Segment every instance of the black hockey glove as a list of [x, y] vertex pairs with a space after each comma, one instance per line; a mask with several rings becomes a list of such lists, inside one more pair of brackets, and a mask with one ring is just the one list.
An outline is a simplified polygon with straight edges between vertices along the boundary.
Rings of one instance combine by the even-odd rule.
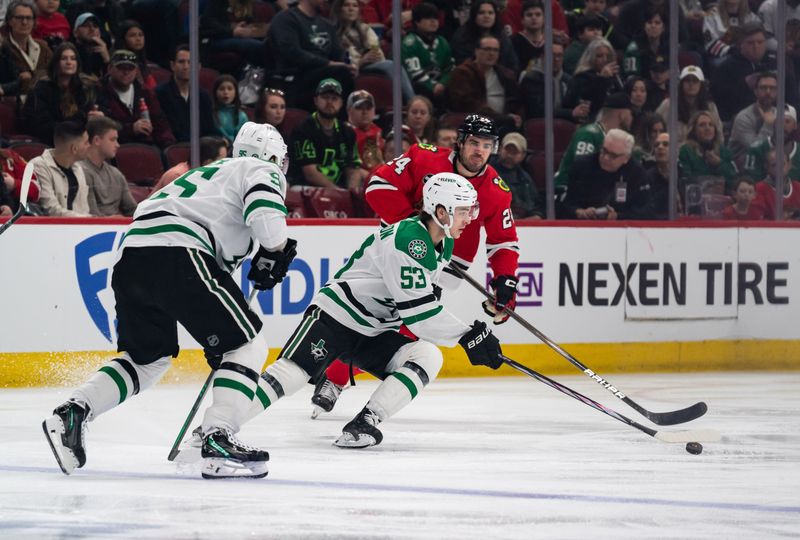
[[509, 314], [503, 310], [507, 307], [509, 311], [513, 311], [516, 304], [516, 291], [518, 280], [515, 276], [507, 275], [501, 275], [496, 277], [489, 283], [494, 292], [496, 301], [494, 303], [488, 300], [483, 301], [483, 308], [486, 313], [494, 318], [494, 324], [502, 324], [508, 320]]
[[478, 366], [482, 365], [494, 369], [498, 369], [503, 363], [501, 356], [502, 352], [499, 341], [494, 335], [484, 322], [476, 320], [469, 331], [462, 336], [459, 343], [465, 350], [471, 364]]
[[255, 289], [262, 290], [267, 290], [272, 288], [283, 280], [287, 273], [290, 264], [296, 255], [296, 248], [297, 242], [293, 239], [288, 239], [283, 251], [270, 251], [260, 247], [252, 261], [250, 270], [246, 278], [251, 281]]

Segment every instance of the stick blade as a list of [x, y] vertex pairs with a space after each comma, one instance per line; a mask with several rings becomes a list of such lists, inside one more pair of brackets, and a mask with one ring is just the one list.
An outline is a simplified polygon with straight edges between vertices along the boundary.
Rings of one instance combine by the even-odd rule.
[[[632, 407], [635, 409], [655, 424], [664, 426], [667, 425], [673, 425], [685, 423], [696, 419], [706, 414], [708, 408], [705, 402], [698, 402], [691, 406], [684, 409], [667, 412], [651, 412], [644, 409], [637, 405]], [[628, 398], [626, 398], [626, 403], [630, 404]]]
[[721, 440], [721, 435], [718, 431], [710, 429], [699, 429], [697, 430], [673, 431], [659, 431], [653, 436], [657, 439], [663, 442], [672, 443], [705, 442], [716, 442]]

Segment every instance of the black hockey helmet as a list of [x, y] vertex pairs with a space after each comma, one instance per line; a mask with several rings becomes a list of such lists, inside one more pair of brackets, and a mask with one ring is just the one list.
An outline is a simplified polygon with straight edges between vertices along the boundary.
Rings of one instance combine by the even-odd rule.
[[489, 138], [493, 140], [494, 144], [493, 153], [496, 153], [498, 149], [499, 137], [496, 126], [494, 121], [488, 117], [476, 114], [471, 114], [466, 116], [464, 120], [457, 130], [458, 134], [458, 142], [462, 144], [466, 139], [470, 135], [483, 138]]

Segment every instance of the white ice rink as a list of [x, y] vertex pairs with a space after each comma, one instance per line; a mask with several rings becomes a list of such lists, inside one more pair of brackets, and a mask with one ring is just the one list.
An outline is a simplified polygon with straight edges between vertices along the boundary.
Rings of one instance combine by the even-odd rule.
[[[681, 445], [660, 442], [526, 377], [436, 380], [407, 408], [383, 426], [384, 443], [370, 450], [343, 450], [330, 446], [340, 429], [363, 405], [376, 384], [368, 380], [345, 392], [334, 412], [315, 421], [309, 420], [311, 387], [278, 403], [243, 429], [242, 440], [266, 447], [271, 453], [270, 474], [265, 480], [203, 481], [193, 466], [175, 467], [165, 457], [200, 385], [162, 385], [130, 400], [89, 425], [87, 465], [68, 478], [59, 471], [42, 433], [40, 421], [68, 396], [68, 389], [0, 389], [0, 538], [211, 539], [266, 538], [672, 538], [759, 539], [800, 537], [800, 373], [709, 373], [610, 376], [611, 381], [649, 410], [673, 410], [704, 399], [709, 405], [709, 414], [683, 428], [715, 428], [724, 434], [721, 442], [705, 444], [703, 455], [689, 455]], [[633, 419], [649, 425], [646, 420], [583, 375], [555, 378]]]

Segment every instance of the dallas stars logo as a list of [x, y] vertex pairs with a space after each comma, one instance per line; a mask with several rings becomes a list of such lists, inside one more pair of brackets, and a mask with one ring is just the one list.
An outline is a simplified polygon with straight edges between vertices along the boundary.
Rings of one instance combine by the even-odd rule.
[[324, 346], [325, 344], [325, 339], [321, 339], [316, 343], [311, 343], [311, 355], [314, 357], [315, 361], [319, 361], [325, 358], [328, 353]]
[[426, 256], [427, 252], [427, 246], [424, 241], [419, 239], [415, 239], [410, 242], [408, 246], [408, 251], [411, 256], [415, 259], [422, 259]]

